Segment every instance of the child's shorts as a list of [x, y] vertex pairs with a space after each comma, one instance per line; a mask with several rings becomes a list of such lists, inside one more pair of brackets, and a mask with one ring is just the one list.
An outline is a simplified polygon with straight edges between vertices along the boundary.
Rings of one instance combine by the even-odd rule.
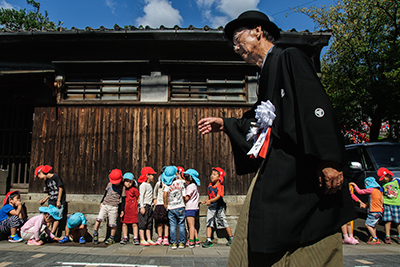
[[400, 223], [400, 206], [392, 205], [388, 205], [384, 204], [384, 210], [382, 220], [386, 222], [389, 222]]
[[382, 212], [370, 212], [372, 213], [368, 213], [367, 218], [365, 224], [372, 227], [375, 227], [379, 220], [382, 215]]
[[213, 208], [212, 210], [208, 209], [207, 214], [207, 227], [214, 227], [214, 222], [215, 224], [217, 229], [223, 229], [229, 227], [229, 226], [226, 219], [225, 213], [225, 209], [226, 208], [222, 207], [215, 210]]
[[186, 217], [195, 217], [197, 212], [199, 211], [197, 210], [186, 210]]
[[97, 221], [102, 222], [106, 220], [107, 217], [108, 219], [108, 224], [110, 227], [114, 227], [117, 226], [118, 208], [118, 206], [114, 206], [102, 204], [101, 207], [100, 211], [96, 220]]
[[168, 211], [166, 210], [164, 205], [156, 205], [153, 213], [153, 217], [157, 224], [164, 224], [168, 225], [169, 223], [168, 215]]
[[138, 221], [138, 226], [139, 230], [152, 230], [153, 226], [153, 213], [152, 206], [147, 204], [145, 206], [145, 213], [146, 214], [142, 215], [139, 208]]

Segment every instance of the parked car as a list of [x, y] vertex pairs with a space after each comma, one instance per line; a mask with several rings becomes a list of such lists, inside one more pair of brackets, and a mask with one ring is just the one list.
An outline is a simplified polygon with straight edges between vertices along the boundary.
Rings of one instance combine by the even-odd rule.
[[[349, 180], [356, 183], [360, 188], [364, 188], [364, 179], [371, 176], [375, 178], [379, 184], [383, 184], [379, 180], [377, 174], [377, 170], [382, 167], [385, 167], [391, 171], [392, 171], [395, 177], [400, 177], [400, 143], [378, 142], [374, 142], [370, 143], [366, 143], [347, 145], [346, 148], [346, 152], [350, 171], [349, 172], [350, 175]], [[358, 196], [363, 202], [368, 203], [368, 196], [364, 195], [365, 196]], [[356, 208], [357, 212], [366, 212], [364, 210]]]

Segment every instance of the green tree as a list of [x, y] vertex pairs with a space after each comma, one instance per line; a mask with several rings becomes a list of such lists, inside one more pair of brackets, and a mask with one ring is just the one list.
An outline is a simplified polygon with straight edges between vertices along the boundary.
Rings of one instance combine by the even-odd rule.
[[382, 120], [389, 120], [391, 124], [391, 129], [398, 129], [400, 101], [400, 1], [396, 0], [340, 0], [333, 6], [302, 8], [296, 9], [312, 18], [317, 24], [317, 28], [321, 30], [331, 30], [332, 34], [331, 43], [322, 60], [322, 81], [333, 104], [338, 114], [339, 120], [343, 127], [360, 130], [362, 121], [367, 121], [368, 117], [372, 119], [372, 124], [370, 132], [370, 141], [377, 141]]
[[14, 9], [10, 9], [0, 8], [0, 24], [4, 28], [13, 31], [34, 29], [43, 30], [45, 29], [54, 30], [61, 27], [62, 23], [60, 20], [57, 24], [54, 22], [49, 20], [47, 11], [45, 11], [45, 14], [40, 13], [40, 3], [33, 0], [26, 0], [27, 4], [32, 6], [34, 9], [34, 11], [28, 11], [25, 9], [21, 9], [18, 11]]

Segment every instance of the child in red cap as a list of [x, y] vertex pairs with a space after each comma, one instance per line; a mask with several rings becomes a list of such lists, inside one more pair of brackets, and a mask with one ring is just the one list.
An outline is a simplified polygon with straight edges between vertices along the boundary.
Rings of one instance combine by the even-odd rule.
[[[59, 211], [59, 216], [62, 220], [66, 201], [66, 196], [64, 188], [63, 182], [59, 175], [53, 172], [53, 168], [48, 165], [40, 165], [35, 170], [35, 177], [45, 181], [45, 184], [48, 191], [48, 194], [46, 198], [39, 201], [42, 206], [47, 200], [49, 205], [55, 206]], [[52, 224], [51, 230], [52, 234], [55, 234], [58, 228], [59, 220], [55, 220]]]
[[217, 229], [226, 229], [229, 239], [228, 243], [225, 245], [229, 246], [231, 245], [233, 236], [232, 231], [230, 227], [227, 222], [225, 214], [226, 204], [223, 199], [224, 193], [224, 181], [225, 173], [223, 169], [219, 167], [213, 167], [212, 171], [210, 176], [211, 182], [208, 186], [208, 195], [206, 200], [200, 203], [203, 204], [207, 204], [208, 208], [207, 215], [207, 241], [203, 244], [203, 248], [207, 248], [213, 246], [213, 243], [211, 239], [212, 229], [215, 223]]
[[24, 214], [23, 206], [20, 199], [20, 191], [10, 191], [6, 196], [3, 202], [3, 206], [0, 210], [0, 233], [3, 234], [8, 233], [12, 233], [11, 234], [8, 240], [10, 242], [20, 242], [24, 240], [18, 236], [17, 231], [26, 221], [26, 214]]
[[115, 243], [114, 239], [116, 232], [117, 221], [118, 215], [118, 209], [121, 197], [126, 197], [125, 188], [122, 182], [123, 178], [121, 170], [117, 169], [113, 169], [109, 175], [109, 182], [106, 187], [104, 195], [100, 205], [100, 211], [96, 220], [95, 227], [94, 225], [93, 242], [94, 244], [98, 244], [98, 231], [100, 224], [108, 218], [108, 224], [111, 229], [109, 238], [105, 240], [105, 244], [109, 245]]
[[379, 182], [383, 180], [383, 203], [384, 208], [382, 220], [385, 222], [385, 233], [386, 231], [385, 243], [390, 244], [391, 242], [390, 232], [391, 228], [391, 222], [394, 222], [397, 228], [398, 232], [398, 237], [397, 241], [400, 245], [400, 195], [399, 197], [400, 180], [394, 177], [394, 175], [391, 171], [383, 167], [377, 170], [377, 174], [379, 178]]
[[149, 167], [144, 167], [141, 171], [141, 175], [138, 180], [139, 184], [140, 182], [139, 191], [140, 192], [138, 205], [139, 207], [138, 225], [139, 227], [140, 245], [145, 246], [154, 245], [158, 245], [151, 240], [151, 233], [153, 226], [153, 211], [152, 207], [153, 201], [153, 189], [150, 183], [153, 181], [155, 172], [153, 168]]

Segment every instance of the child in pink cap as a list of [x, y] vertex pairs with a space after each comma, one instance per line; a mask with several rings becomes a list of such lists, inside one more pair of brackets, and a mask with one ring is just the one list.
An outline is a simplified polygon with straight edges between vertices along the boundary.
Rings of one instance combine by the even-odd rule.
[[118, 215], [118, 209], [121, 197], [125, 197], [126, 195], [124, 186], [122, 182], [123, 178], [121, 170], [117, 169], [113, 169], [109, 175], [109, 182], [106, 187], [104, 195], [100, 205], [100, 211], [96, 220], [95, 227], [94, 225], [93, 242], [94, 244], [98, 244], [98, 231], [100, 224], [108, 218], [108, 223], [111, 230], [109, 238], [105, 240], [105, 244], [109, 245], [115, 243], [114, 239], [116, 232], [117, 221]]

